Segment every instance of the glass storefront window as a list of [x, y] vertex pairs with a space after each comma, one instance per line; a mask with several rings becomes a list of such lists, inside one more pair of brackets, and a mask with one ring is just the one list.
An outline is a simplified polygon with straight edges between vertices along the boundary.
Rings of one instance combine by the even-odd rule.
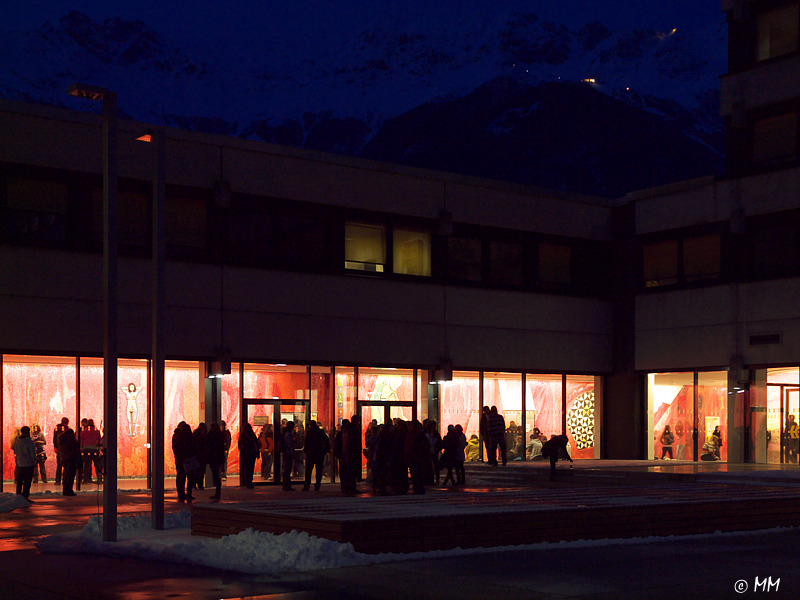
[[347, 223], [345, 227], [345, 269], [373, 272], [384, 272], [386, 261], [385, 227], [378, 225]]
[[562, 393], [562, 376], [558, 374], [527, 374], [525, 384], [526, 430], [525, 434], [526, 446], [530, 441], [534, 428], [538, 428], [542, 435], [548, 439], [555, 434], [561, 434], [563, 430]]
[[496, 406], [499, 413], [504, 416], [506, 428], [506, 448], [508, 461], [525, 459], [525, 440], [522, 425], [523, 418], [522, 409], [522, 375], [517, 373], [484, 372], [484, 389], [483, 402], [485, 406]]
[[54, 476], [56, 465], [53, 436], [56, 425], [66, 416], [72, 429], [76, 430], [77, 425], [76, 388], [76, 358], [69, 357], [3, 355], [3, 436], [6, 446], [3, 456], [3, 479], [10, 480], [14, 479], [15, 457], [10, 448], [20, 427], [38, 425], [45, 437], [47, 458], [45, 464], [48, 480]]
[[596, 458], [596, 410], [595, 377], [591, 376], [570, 375], [566, 376], [566, 431], [571, 448], [571, 455], [572, 459], [583, 458]]
[[673, 435], [672, 457], [677, 460], [692, 460], [694, 451], [693, 435], [694, 425], [694, 372], [648, 374], [648, 400], [649, 414], [652, 419], [650, 428], [653, 435], [652, 453], [648, 458], [669, 458], [669, 452], [664, 452], [661, 437], [668, 426]]
[[431, 237], [429, 232], [403, 229], [393, 229], [393, 273], [431, 277]]
[[[231, 435], [231, 446], [227, 457], [226, 470], [227, 475], [239, 472], [240, 464], [238, 448], [237, 444], [240, 431], [240, 402], [241, 386], [240, 363], [231, 363], [231, 373], [221, 378], [221, 420], [225, 422], [225, 426]], [[182, 364], [175, 361], [167, 362], [167, 370], [180, 368]], [[185, 406], [183, 411], [184, 415], [188, 412]]]
[[[478, 440], [480, 435], [480, 389], [478, 372], [464, 371], [455, 371], [451, 381], [440, 384], [441, 421], [438, 428], [442, 434], [446, 433], [448, 426], [461, 424], [468, 443], [474, 435], [474, 440]], [[469, 454], [470, 448], [469, 446], [467, 460], [478, 460], [477, 442], [475, 441], [470, 445], [475, 447], [474, 453]]]
[[338, 430], [343, 419], [350, 420], [352, 416], [356, 414], [356, 398], [355, 369], [351, 367], [335, 367], [335, 399], [336, 403], [335, 408], [335, 419], [334, 426]]

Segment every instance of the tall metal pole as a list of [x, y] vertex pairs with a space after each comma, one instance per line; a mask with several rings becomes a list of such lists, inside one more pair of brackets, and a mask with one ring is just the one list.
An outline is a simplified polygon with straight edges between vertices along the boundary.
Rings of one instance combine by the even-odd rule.
[[151, 458], [152, 485], [151, 489], [152, 517], [152, 528], [159, 530], [164, 530], [165, 423], [165, 366], [164, 333], [163, 329], [165, 308], [165, 239], [166, 235], [165, 216], [165, 150], [166, 144], [164, 127], [155, 129], [153, 135], [155, 146], [155, 175], [153, 185], [152, 228], [152, 363], [151, 432], [152, 447]]
[[118, 284], [117, 261], [118, 233], [117, 156], [117, 93], [105, 91], [102, 97], [103, 107], [103, 151], [104, 223], [103, 259], [104, 281], [104, 429], [106, 444], [106, 472], [103, 497], [103, 541], [117, 541], [117, 452], [118, 442], [117, 419], [118, 379], [117, 373], [118, 353]]

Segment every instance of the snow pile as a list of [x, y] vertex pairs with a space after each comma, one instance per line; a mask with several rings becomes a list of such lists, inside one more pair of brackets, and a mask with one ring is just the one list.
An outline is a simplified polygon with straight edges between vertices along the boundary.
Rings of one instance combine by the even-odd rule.
[[31, 503], [27, 501], [24, 497], [15, 493], [0, 493], [0, 513], [9, 512], [19, 508], [31, 506]]
[[245, 573], [262, 574], [306, 571], [368, 564], [393, 559], [391, 555], [369, 555], [356, 552], [351, 543], [340, 543], [295, 531], [278, 535], [256, 531], [251, 528], [236, 534], [217, 539], [194, 536], [190, 534], [191, 515], [187, 508], [177, 513], [165, 513], [165, 530], [152, 530], [150, 514], [117, 517], [117, 542], [104, 542], [102, 538], [102, 516], [92, 516], [80, 532], [47, 536], [37, 542], [37, 548], [44, 553], [60, 553], [79, 552], [186, 563]]

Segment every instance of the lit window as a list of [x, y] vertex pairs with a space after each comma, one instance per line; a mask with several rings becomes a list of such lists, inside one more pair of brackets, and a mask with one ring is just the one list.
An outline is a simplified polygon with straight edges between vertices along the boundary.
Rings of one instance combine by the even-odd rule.
[[683, 263], [684, 275], [687, 282], [716, 278], [720, 275], [721, 267], [721, 243], [719, 234], [711, 234], [702, 236], [686, 238], [683, 247]]
[[399, 229], [394, 229], [393, 234], [393, 272], [401, 274], [431, 277], [431, 237], [429, 232]]
[[559, 284], [571, 284], [571, 251], [570, 247], [562, 244], [540, 243], [538, 249], [538, 279], [540, 283]]
[[676, 239], [647, 244], [643, 248], [643, 258], [642, 262], [644, 283], [646, 287], [653, 287], [676, 284], [678, 280], [678, 243]]
[[763, 60], [791, 53], [797, 51], [800, 31], [800, 6], [794, 4], [768, 11], [758, 16], [757, 25], [757, 60]]
[[788, 113], [754, 121], [753, 127], [753, 160], [757, 163], [794, 159], [797, 155], [797, 113]]
[[386, 259], [385, 226], [347, 223], [345, 229], [345, 269], [373, 272], [383, 272]]

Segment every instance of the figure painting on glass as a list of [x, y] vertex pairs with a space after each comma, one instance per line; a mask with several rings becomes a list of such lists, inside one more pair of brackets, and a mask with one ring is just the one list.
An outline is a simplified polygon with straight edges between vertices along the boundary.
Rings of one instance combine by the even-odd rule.
[[127, 404], [126, 409], [126, 414], [128, 422], [128, 436], [133, 438], [136, 434], [136, 424], [138, 413], [138, 409], [137, 398], [142, 388], [135, 385], [132, 381], [126, 388], [121, 388], [126, 397]]

